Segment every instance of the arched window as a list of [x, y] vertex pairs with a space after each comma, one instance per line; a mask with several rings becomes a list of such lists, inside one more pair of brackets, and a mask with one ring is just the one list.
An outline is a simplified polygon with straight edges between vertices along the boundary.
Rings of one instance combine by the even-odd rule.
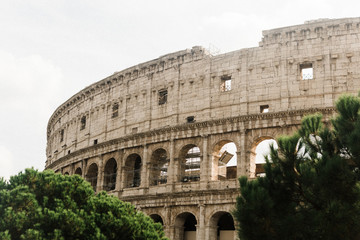
[[107, 191], [115, 190], [116, 181], [117, 167], [117, 163], [115, 159], [113, 158], [112, 158], [107, 161], [107, 162], [104, 169], [104, 190]]
[[250, 169], [251, 177], [260, 177], [265, 175], [264, 165], [266, 162], [265, 157], [266, 155], [269, 159], [270, 157], [270, 147], [272, 144], [276, 150], [278, 147], [277, 142], [273, 139], [269, 137], [263, 137], [254, 142], [252, 149], [250, 162], [251, 166]]
[[212, 160], [211, 179], [214, 180], [222, 180], [233, 179], [237, 177], [237, 150], [236, 146], [234, 142], [224, 140], [215, 145], [212, 156]]
[[94, 163], [90, 165], [87, 172], [86, 179], [89, 183], [90, 181], [91, 186], [93, 187], [94, 191], [96, 191], [97, 183], [98, 170], [98, 166]]
[[151, 214], [150, 216], [153, 220], [155, 223], [160, 223], [161, 225], [165, 225], [164, 224], [163, 220], [161, 216], [157, 214]]
[[79, 166], [75, 171], [75, 174], [79, 174], [78, 175], [82, 176], [82, 170]]
[[186, 212], [180, 214], [176, 217], [175, 224], [175, 239], [180, 239], [189, 240], [196, 239], [196, 229], [197, 221], [195, 217], [192, 213]]
[[124, 169], [125, 173], [125, 187], [128, 188], [135, 187], [139, 187], [141, 182], [141, 165], [142, 165], [141, 161], [141, 157], [137, 154], [131, 154], [126, 160]]
[[163, 184], [167, 183], [167, 177], [169, 161], [166, 151], [161, 148], [154, 151], [151, 157], [150, 178], [150, 185], [154, 186], [155, 185]]
[[234, 239], [235, 235], [236, 235], [235, 230], [234, 221], [232, 216], [229, 212], [222, 211], [215, 213], [210, 219], [209, 223], [210, 227], [210, 231], [209, 233], [210, 239], [226, 240], [230, 239]]
[[186, 145], [182, 150], [180, 154], [180, 157], [179, 161], [180, 165], [180, 181], [184, 182], [199, 181], [200, 181], [200, 148], [195, 145]]

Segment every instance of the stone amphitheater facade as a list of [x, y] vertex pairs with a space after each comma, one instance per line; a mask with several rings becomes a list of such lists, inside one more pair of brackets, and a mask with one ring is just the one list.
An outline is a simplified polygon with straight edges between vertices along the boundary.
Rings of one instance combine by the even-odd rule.
[[[130, 202], [157, 221], [163, 224], [166, 235], [171, 239], [236, 239], [232, 214], [239, 191], [238, 177], [243, 175], [253, 178], [262, 173], [261, 163], [256, 162], [256, 148], [261, 141], [294, 132], [304, 115], [319, 112], [323, 114], [326, 122], [334, 115], [334, 102], [342, 93], [356, 94], [360, 88], [360, 18], [342, 19], [323, 19], [305, 22], [306, 24], [263, 31], [263, 37], [258, 47], [249, 48], [214, 56], [201, 47], [197, 47], [165, 55], [153, 60], [125, 69], [89, 86], [77, 93], [56, 109], [49, 121], [47, 129], [47, 155], [46, 168], [64, 174], [80, 174], [91, 183], [96, 191], [105, 190], [125, 201]], [[224, 148], [231, 143], [233, 148]]]

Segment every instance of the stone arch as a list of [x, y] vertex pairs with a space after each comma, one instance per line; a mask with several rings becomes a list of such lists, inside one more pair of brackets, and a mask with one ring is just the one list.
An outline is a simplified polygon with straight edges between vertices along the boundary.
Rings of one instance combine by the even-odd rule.
[[179, 179], [178, 180], [182, 182], [187, 182], [200, 181], [200, 171], [201, 155], [201, 151], [199, 147], [197, 145], [193, 144], [188, 144], [182, 148], [179, 154], [178, 163], [178, 169], [179, 173], [178, 175]]
[[170, 161], [166, 150], [162, 148], [158, 148], [152, 153], [150, 161], [150, 177], [149, 181], [151, 186], [153, 186], [167, 183], [168, 169], [169, 163]]
[[149, 215], [155, 223], [160, 223], [163, 227], [164, 225], [163, 218], [158, 214], [153, 214]]
[[224, 240], [235, 239], [236, 236], [234, 219], [232, 215], [229, 212], [225, 211], [218, 211], [211, 216], [209, 220], [209, 238], [207, 239], [213, 239]]
[[98, 171], [98, 167], [96, 163], [92, 163], [88, 168], [86, 176], [86, 180], [90, 183], [94, 190], [95, 192], [96, 190], [97, 185]]
[[[250, 161], [250, 177], [253, 178], [259, 176], [263, 176], [264, 172], [264, 168], [263, 167], [265, 163], [265, 161], [262, 154], [269, 154], [268, 153], [268, 149], [270, 144], [272, 143], [277, 149], [277, 143], [274, 137], [268, 136], [263, 136], [256, 138], [253, 142], [251, 146]], [[264, 151], [264, 153], [261, 153], [261, 151]], [[263, 150], [260, 148], [264, 148]], [[258, 159], [263, 159], [261, 160]]]
[[82, 176], [82, 171], [81, 167], [80, 167], [76, 168], [76, 169], [74, 174], [78, 174], [78, 175]]
[[135, 153], [132, 153], [126, 158], [124, 168], [124, 177], [125, 175], [124, 181], [125, 179], [124, 187], [126, 188], [139, 187], [141, 183], [141, 176], [142, 160], [139, 154]]
[[117, 169], [117, 163], [115, 159], [114, 158], [110, 158], [106, 163], [105, 165], [104, 172], [104, 190], [106, 191], [110, 191], [115, 190], [116, 185]]
[[69, 172], [66, 171], [63, 175], [69, 175]]
[[196, 240], [196, 234], [197, 220], [194, 214], [193, 214], [189, 212], [183, 212], [178, 215], [175, 219], [174, 228], [175, 231], [174, 236], [174, 240]]
[[236, 143], [230, 140], [221, 140], [216, 143], [212, 149], [211, 168], [211, 180], [222, 180], [233, 179], [237, 177], [237, 148]]

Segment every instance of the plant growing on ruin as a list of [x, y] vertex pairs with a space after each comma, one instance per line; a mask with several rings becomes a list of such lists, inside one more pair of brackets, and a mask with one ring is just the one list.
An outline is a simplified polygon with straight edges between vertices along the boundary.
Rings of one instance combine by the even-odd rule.
[[25, 171], [11, 177], [9, 182], [0, 179], [0, 239], [32, 239], [37, 240], [44, 239], [128, 239], [165, 239], [161, 225], [153, 222], [151, 218], [136, 210], [133, 206], [103, 192], [95, 194], [90, 184], [77, 175], [69, 176], [54, 173], [48, 170], [41, 172], [31, 169], [26, 169]]
[[359, 239], [360, 233], [360, 176], [359, 172], [360, 164], [360, 97], [348, 96], [343, 96], [336, 102], [337, 115], [330, 123], [330, 127], [323, 126], [321, 114], [308, 116], [303, 119], [300, 129], [291, 136], [285, 136], [278, 138], [278, 149], [271, 148], [271, 153], [265, 166], [266, 176], [252, 181], [244, 177], [240, 178], [241, 195], [238, 199], [234, 214], [239, 223], [239, 236], [241, 240], [270, 239], [294, 239], [298, 240], [319, 239]]

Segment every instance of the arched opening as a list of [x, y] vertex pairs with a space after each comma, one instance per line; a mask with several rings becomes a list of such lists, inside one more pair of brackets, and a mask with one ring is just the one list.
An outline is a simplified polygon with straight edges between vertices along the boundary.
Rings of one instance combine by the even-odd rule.
[[199, 147], [195, 145], [186, 145], [181, 151], [179, 160], [180, 168], [180, 181], [185, 182], [201, 181], [200, 180], [200, 162], [201, 160], [200, 155], [201, 155]]
[[155, 223], [159, 223], [163, 226], [164, 225], [163, 220], [161, 216], [157, 214], [151, 214], [150, 216]]
[[126, 188], [139, 187], [141, 182], [141, 165], [142, 165], [141, 161], [141, 157], [137, 154], [132, 154], [128, 156], [126, 160], [124, 169], [125, 173], [124, 175], [125, 177], [125, 186]]
[[225, 240], [231, 240], [235, 239], [236, 234], [235, 230], [234, 221], [232, 216], [230, 213], [223, 211], [214, 214], [211, 218], [209, 222], [209, 235], [210, 239]]
[[237, 149], [235, 143], [227, 140], [223, 140], [216, 144], [213, 150], [212, 159], [211, 180], [222, 180], [233, 179], [237, 177]]
[[97, 183], [98, 170], [98, 166], [94, 163], [90, 165], [87, 172], [86, 176], [86, 180], [90, 183], [94, 190], [95, 191], [96, 191]]
[[62, 175], [70, 175], [68, 174], [70, 173], [66, 172]]
[[107, 191], [115, 190], [116, 182], [117, 167], [117, 163], [115, 159], [113, 158], [112, 158], [107, 161], [107, 162], [104, 169], [104, 190]]
[[195, 217], [192, 213], [187, 212], [179, 214], [176, 218], [175, 223], [175, 239], [178, 240], [196, 240], [196, 229], [197, 221]]
[[79, 166], [75, 171], [75, 174], [79, 174], [78, 175], [82, 176], [82, 170]]
[[277, 143], [273, 138], [269, 137], [262, 137], [255, 141], [252, 147], [251, 155], [250, 160], [250, 177], [260, 177], [265, 175], [265, 173], [264, 166], [266, 162], [265, 157], [266, 155], [269, 159], [270, 157], [270, 147], [272, 144], [276, 150], [278, 147]]
[[167, 156], [167, 152], [163, 149], [161, 148], [154, 151], [151, 157], [150, 177], [150, 181], [149, 181], [151, 186], [167, 183], [167, 179], [168, 171], [169, 160]]

